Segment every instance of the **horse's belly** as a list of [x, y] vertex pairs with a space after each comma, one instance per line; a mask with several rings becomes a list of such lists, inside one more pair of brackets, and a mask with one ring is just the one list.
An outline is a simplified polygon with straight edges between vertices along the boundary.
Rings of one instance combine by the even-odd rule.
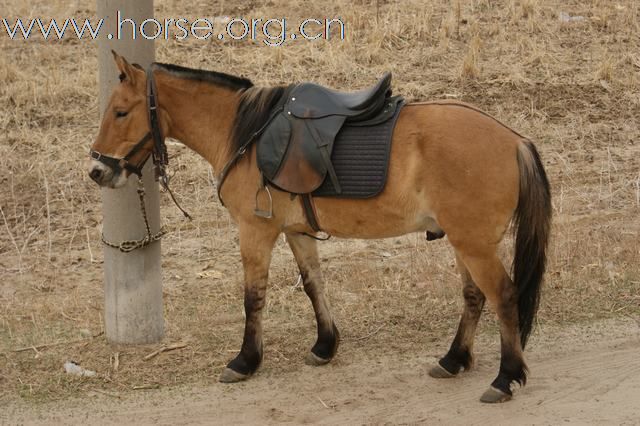
[[418, 205], [424, 203], [394, 203], [382, 196], [367, 200], [315, 199], [319, 222], [323, 230], [336, 237], [351, 238], [369, 238], [367, 239], [393, 237], [415, 232], [430, 231], [436, 233], [442, 232], [435, 218], [427, 209]]

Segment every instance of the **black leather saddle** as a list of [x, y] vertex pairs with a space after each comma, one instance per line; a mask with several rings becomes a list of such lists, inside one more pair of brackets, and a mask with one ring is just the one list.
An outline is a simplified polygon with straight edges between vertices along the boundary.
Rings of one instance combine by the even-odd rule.
[[274, 116], [261, 135], [257, 145], [257, 156], [258, 166], [267, 181], [285, 191], [295, 194], [309, 194], [320, 186], [328, 174], [337, 192], [341, 192], [340, 185], [331, 162], [331, 155], [336, 136], [345, 123], [364, 125], [382, 122], [394, 115], [395, 109], [389, 101], [391, 94], [391, 73], [386, 73], [374, 86], [356, 92], [344, 93], [312, 83], [305, 83], [289, 86], [285, 92], [281, 111]]

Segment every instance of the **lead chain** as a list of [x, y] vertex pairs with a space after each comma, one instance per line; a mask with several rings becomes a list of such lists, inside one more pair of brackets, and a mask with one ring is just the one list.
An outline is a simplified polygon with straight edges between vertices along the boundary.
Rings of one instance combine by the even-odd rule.
[[137, 192], [139, 197], [141, 213], [144, 219], [147, 235], [139, 240], [127, 240], [123, 241], [119, 244], [117, 244], [110, 242], [105, 239], [104, 233], [102, 233], [102, 242], [108, 246], [119, 250], [124, 253], [127, 253], [137, 249], [145, 247], [156, 241], [160, 240], [166, 233], [162, 226], [158, 233], [152, 234], [146, 212], [146, 208], [144, 199], [145, 193], [142, 178], [139, 176]]

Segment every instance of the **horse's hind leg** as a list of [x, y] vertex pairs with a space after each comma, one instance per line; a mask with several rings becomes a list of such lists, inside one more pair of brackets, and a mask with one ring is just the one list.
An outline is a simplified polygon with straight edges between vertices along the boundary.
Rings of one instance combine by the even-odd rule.
[[447, 354], [439, 360], [439, 363], [430, 370], [429, 374], [435, 378], [447, 378], [454, 377], [461, 369], [468, 370], [472, 367], [473, 361], [473, 346], [476, 330], [482, 311], [485, 301], [485, 296], [475, 284], [466, 266], [459, 256], [456, 256], [457, 265], [461, 276], [463, 285], [464, 307], [456, 335]]
[[339, 333], [332, 316], [329, 303], [326, 297], [324, 289], [324, 281], [320, 269], [317, 245], [315, 240], [303, 234], [287, 234], [287, 239], [299, 267], [305, 292], [311, 301], [315, 312], [317, 327], [317, 340], [306, 358], [307, 363], [313, 365], [322, 365], [328, 363], [336, 353], [339, 343]]
[[524, 386], [526, 379], [526, 367], [523, 357], [519, 334], [518, 313], [518, 293], [516, 288], [498, 257], [494, 246], [488, 246], [481, 250], [467, 251], [458, 249], [458, 254], [468, 269], [472, 278], [497, 314], [500, 322], [501, 352], [501, 361], [498, 375], [489, 388], [481, 397], [482, 402], [502, 402], [510, 399], [512, 395], [511, 384], [517, 382]]
[[227, 366], [218, 379], [222, 382], [237, 382], [248, 378], [257, 370], [262, 360], [263, 353], [262, 340], [262, 310], [265, 304], [266, 290], [269, 268], [273, 246], [279, 234], [278, 230], [270, 226], [262, 226], [240, 223], [239, 227], [240, 233], [240, 248], [245, 277], [244, 292], [244, 306], [246, 315], [243, 342], [239, 353]]

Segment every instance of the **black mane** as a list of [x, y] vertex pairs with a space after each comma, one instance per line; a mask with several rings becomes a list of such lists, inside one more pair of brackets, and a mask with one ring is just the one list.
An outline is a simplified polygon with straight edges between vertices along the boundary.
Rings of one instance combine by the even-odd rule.
[[253, 87], [253, 83], [248, 79], [241, 77], [234, 76], [229, 74], [219, 72], [183, 67], [178, 65], [162, 63], [154, 63], [152, 68], [162, 70], [180, 77], [203, 82], [208, 82], [217, 85], [226, 87], [233, 90], [244, 90]]
[[273, 110], [281, 99], [284, 94], [286, 87], [284, 86], [261, 88], [255, 86], [244, 91], [241, 96], [231, 134], [230, 149], [235, 152], [244, 144], [248, 142], [255, 133], [262, 128], [270, 117]]

